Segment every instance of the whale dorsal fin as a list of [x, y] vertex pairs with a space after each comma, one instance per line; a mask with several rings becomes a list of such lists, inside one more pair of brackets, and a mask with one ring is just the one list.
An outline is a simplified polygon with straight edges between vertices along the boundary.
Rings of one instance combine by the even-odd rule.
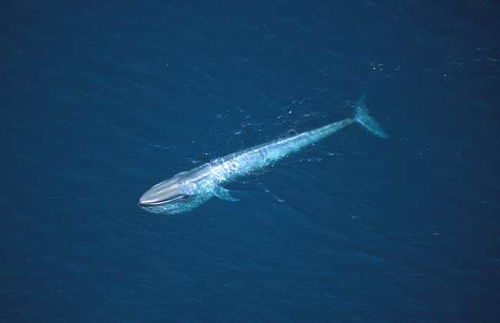
[[240, 200], [231, 194], [229, 190], [221, 186], [216, 186], [214, 190], [215, 196], [216, 196], [220, 199], [235, 202]]

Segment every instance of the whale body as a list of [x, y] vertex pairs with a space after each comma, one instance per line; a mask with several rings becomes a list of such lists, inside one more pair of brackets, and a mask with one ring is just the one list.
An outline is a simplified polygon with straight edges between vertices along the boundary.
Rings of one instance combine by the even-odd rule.
[[369, 114], [365, 104], [364, 95], [356, 104], [354, 117], [345, 119], [308, 131], [288, 137], [275, 140], [215, 159], [189, 171], [178, 173], [171, 178], [154, 185], [140, 197], [139, 205], [146, 210], [153, 213], [168, 214], [184, 213], [194, 209], [215, 196], [223, 200], [238, 201], [223, 185], [270, 165], [279, 160], [312, 144], [317, 142], [350, 125], [355, 123], [359, 124], [372, 133], [381, 138], [388, 138], [387, 134]]

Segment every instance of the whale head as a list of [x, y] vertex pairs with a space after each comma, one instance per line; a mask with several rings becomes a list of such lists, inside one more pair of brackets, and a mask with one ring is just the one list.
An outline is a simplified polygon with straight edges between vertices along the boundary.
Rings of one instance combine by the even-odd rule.
[[146, 210], [153, 213], [168, 214], [174, 214], [187, 212], [195, 208], [212, 197], [213, 193], [209, 186], [210, 182], [206, 178], [206, 176], [200, 176], [205, 173], [198, 169], [192, 171], [179, 173], [172, 177], [153, 186], [142, 195], [139, 200], [139, 206]]

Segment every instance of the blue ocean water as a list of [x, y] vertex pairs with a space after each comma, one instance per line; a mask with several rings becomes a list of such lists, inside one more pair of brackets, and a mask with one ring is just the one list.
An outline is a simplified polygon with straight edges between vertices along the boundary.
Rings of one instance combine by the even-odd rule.
[[[28, 0], [4, 2], [0, 15], [1, 64], [0, 111], [2, 146], [0, 240], [2, 263], [0, 267], [0, 322], [497, 322], [500, 314], [499, 280], [500, 264], [500, 132], [499, 121], [500, 41], [498, 37], [500, 8], [495, 1], [375, 1], [111, 1], [81, 2]], [[241, 202], [212, 200], [190, 213], [173, 216], [152, 215], [137, 207], [138, 198], [151, 185], [218, 156], [351, 116], [355, 100], [367, 93], [368, 107], [392, 137], [383, 141], [354, 125], [262, 172], [229, 185]]]

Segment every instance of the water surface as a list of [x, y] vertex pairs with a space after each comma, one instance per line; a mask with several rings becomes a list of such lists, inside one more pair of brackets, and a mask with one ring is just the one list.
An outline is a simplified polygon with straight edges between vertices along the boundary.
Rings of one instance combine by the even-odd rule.
[[[3, 263], [0, 269], [1, 322], [494, 322], [498, 318], [500, 179], [499, 99], [499, 7], [492, 1], [164, 1], [72, 3], [57, 1], [10, 2], [0, 11], [1, 133], [3, 145], [0, 233]], [[350, 116], [353, 103], [365, 92], [372, 112], [392, 137], [384, 142], [354, 125], [265, 171], [230, 185], [241, 202], [211, 201], [191, 213], [177, 216], [155, 216], [137, 208], [137, 199], [150, 185], [219, 156]]]

